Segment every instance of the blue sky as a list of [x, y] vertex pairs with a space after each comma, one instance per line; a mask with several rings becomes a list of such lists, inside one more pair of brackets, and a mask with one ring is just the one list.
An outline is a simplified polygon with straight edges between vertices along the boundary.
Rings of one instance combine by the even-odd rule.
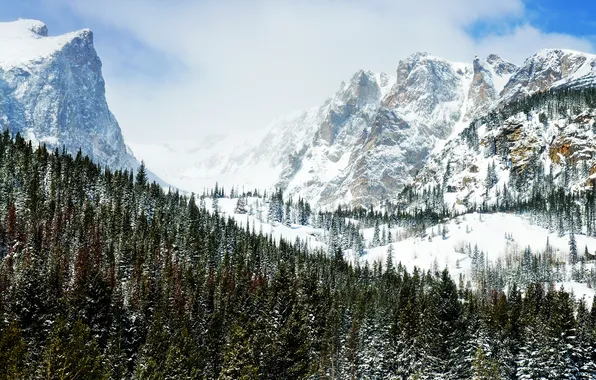
[[593, 52], [596, 40], [596, 2], [580, 0], [375, 0], [42, 0], [0, 0], [0, 21], [9, 21], [20, 17], [39, 19], [45, 22], [53, 35], [89, 27], [94, 31], [95, 45], [102, 60], [109, 104], [119, 121], [128, 141], [143, 143], [163, 143], [164, 124], [168, 126], [168, 138], [183, 140], [221, 132], [248, 133], [265, 126], [273, 119], [293, 111], [317, 105], [336, 91], [340, 84], [360, 68], [393, 73], [400, 59], [417, 51], [426, 51], [449, 59], [470, 62], [474, 56], [496, 53], [518, 64], [540, 48], [568, 48]]
[[[101, 58], [103, 50], [108, 50], [113, 52], [112, 56], [118, 57], [117, 51], [126, 59], [115, 59], [108, 61], [104, 60], [104, 69], [109, 70], [108, 76], [116, 76], [125, 77], [134, 72], [141, 72], [156, 79], [166, 76], [176, 65], [180, 63], [158, 51], [150, 48], [144, 42], [125, 30], [106, 23], [99, 19], [77, 12], [71, 7], [59, 1], [45, 0], [0, 0], [0, 21], [10, 21], [19, 18], [28, 18], [41, 20], [48, 25], [50, 34], [57, 35], [81, 29], [88, 28], [94, 31], [94, 41]], [[137, 52], [134, 56], [126, 55], [131, 51]], [[138, 59], [129, 59], [132, 57], [138, 57]]]
[[558, 33], [581, 37], [588, 39], [592, 41], [596, 41], [596, 1], [584, 0], [523, 0], [524, 10], [523, 18], [511, 17], [505, 20], [499, 20], [496, 22], [486, 21], [482, 20], [469, 26], [468, 30], [474, 37], [480, 37], [492, 33], [501, 31], [503, 28], [507, 28], [524, 23], [529, 23], [544, 32], [549, 33]]
[[535, 25], [546, 32], [555, 32], [587, 37], [592, 39], [596, 38], [596, 2], [588, 0], [530, 0], [525, 3], [527, 10], [529, 20]]

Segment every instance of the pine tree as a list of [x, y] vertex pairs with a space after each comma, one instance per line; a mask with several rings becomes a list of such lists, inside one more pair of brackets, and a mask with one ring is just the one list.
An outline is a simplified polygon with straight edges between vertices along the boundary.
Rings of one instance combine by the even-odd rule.
[[493, 162], [488, 164], [487, 169], [487, 175], [485, 181], [486, 192], [488, 193], [490, 189], [492, 189], [498, 182], [498, 177], [496, 171], [495, 163]]
[[148, 179], [145, 165], [144, 161], [141, 161], [141, 163], [137, 170], [136, 179], [136, 184], [138, 187], [142, 187], [146, 185]]
[[258, 364], [256, 360], [254, 351], [251, 345], [249, 333], [240, 325], [233, 326], [225, 356], [222, 371], [218, 379], [242, 379], [246, 380], [253, 379], [258, 379], [259, 369]]
[[217, 191], [216, 190], [213, 194], [212, 201], [212, 208], [214, 213], [218, 214], [219, 212], [219, 196]]
[[0, 379], [14, 379], [25, 378], [26, 370], [25, 366], [27, 357], [27, 348], [20, 329], [15, 322], [13, 322], [3, 327], [0, 331], [0, 364]]
[[371, 245], [371, 247], [377, 247], [381, 245], [380, 234], [380, 227], [378, 221], [375, 224], [374, 228], [373, 237]]
[[386, 269], [386, 274], [394, 274], [395, 270], [393, 262], [393, 255], [394, 251], [393, 244], [389, 244], [389, 245], [387, 249]]
[[497, 379], [501, 378], [499, 367], [497, 362], [491, 359], [487, 358], [485, 353], [481, 346], [477, 350], [475, 359], [473, 363], [473, 374], [472, 379], [477, 380], [488, 380]]
[[292, 222], [291, 217], [291, 213], [290, 202], [287, 202], [285, 207], [284, 218], [284, 225], [290, 227]]
[[44, 378], [57, 379], [78, 379], [82, 378], [99, 379], [107, 379], [108, 377], [101, 364], [102, 360], [101, 353], [96, 341], [90, 335], [90, 328], [79, 320], [70, 329], [64, 319], [59, 319], [53, 329], [48, 339], [43, 355], [43, 366], [41, 369], [41, 373]]
[[570, 232], [569, 237], [569, 253], [570, 263], [573, 265], [577, 263], [578, 261], [578, 254], [577, 245], [575, 237], [575, 234], [572, 232]]
[[234, 212], [234, 213], [239, 214], [246, 214], [247, 212], [247, 205], [246, 198], [241, 196], [241, 197], [238, 198]]

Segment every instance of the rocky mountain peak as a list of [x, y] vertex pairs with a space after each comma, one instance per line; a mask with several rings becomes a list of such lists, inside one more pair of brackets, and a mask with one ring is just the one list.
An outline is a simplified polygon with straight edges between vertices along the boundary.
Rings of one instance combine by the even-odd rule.
[[498, 94], [495, 88], [493, 79], [493, 74], [496, 74], [491, 68], [488, 62], [482, 60], [478, 57], [475, 57], [473, 64], [473, 77], [468, 92], [468, 97], [469, 101], [467, 112], [467, 119], [472, 119], [476, 117], [480, 114], [485, 113], [488, 109], [492, 105]]
[[[452, 62], [423, 52], [410, 55], [399, 62], [394, 76], [362, 70], [351, 76], [328, 101], [302, 114], [275, 124], [265, 138], [229, 157], [219, 154], [197, 166], [195, 170], [205, 173], [208, 169], [210, 178], [220, 178], [213, 167], [221, 168], [227, 178], [249, 172], [255, 168], [266, 169], [273, 181], [265, 186], [277, 186], [293, 197], [301, 197], [323, 206], [344, 203], [355, 205], [377, 205], [386, 199], [395, 200], [404, 187], [416, 179], [425, 185], [432, 179], [441, 185], [444, 172], [440, 164], [462, 152], [467, 157], [475, 157], [476, 152], [454, 149], [463, 146], [463, 133], [470, 133], [470, 122], [507, 108], [501, 106], [519, 94], [530, 94], [581, 78], [577, 85], [584, 85], [596, 66], [588, 54], [544, 51], [528, 59], [521, 68], [492, 53], [485, 59], [477, 57], [469, 63]], [[456, 169], [469, 170], [481, 178], [487, 165], [483, 162]], [[507, 130], [499, 138], [504, 141], [513, 135]], [[514, 157], [525, 154], [522, 148], [515, 148]], [[536, 86], [539, 81], [547, 79], [546, 87]], [[476, 141], [474, 133], [466, 139]]]
[[323, 119], [318, 132], [318, 137], [327, 144], [332, 145], [339, 139], [345, 138], [346, 134], [351, 135], [357, 127], [352, 121], [356, 119], [371, 117], [368, 115], [378, 107], [381, 97], [381, 86], [377, 79], [377, 75], [370, 71], [359, 70], [352, 77], [348, 83], [344, 83], [328, 103], [321, 111]]
[[0, 23], [0, 129], [9, 129], [13, 134], [18, 132], [35, 143], [43, 143], [51, 148], [64, 146], [68, 151], [75, 153], [80, 149], [98, 163], [115, 168], [136, 168], [139, 164], [127, 149], [119, 126], [114, 116], [110, 111], [105, 96], [105, 85], [101, 70], [101, 63], [93, 44], [93, 34], [89, 28], [57, 36], [48, 36], [48, 27], [40, 21], [20, 19], [14, 22]]
[[471, 72], [469, 65], [455, 63], [423, 53], [416, 53], [399, 62], [396, 74], [396, 81], [391, 91], [387, 94], [382, 103], [384, 107], [393, 108], [401, 107], [404, 113], [412, 113], [427, 119], [431, 118], [437, 111], [442, 112], [440, 104], [451, 102], [463, 97], [460, 92], [462, 83]]
[[[492, 53], [488, 55], [486, 59], [487, 62], [492, 65], [493, 64], [496, 62], [502, 61], [502, 59], [498, 54]], [[477, 59], [477, 56], [476, 57]]]
[[359, 106], [364, 106], [372, 101], [372, 102], [376, 102], [380, 96], [380, 86], [374, 73], [370, 71], [359, 70], [351, 79], [345, 91], [342, 92], [340, 96], [341, 101]]
[[486, 61], [493, 69], [497, 74], [501, 76], [505, 75], [509, 75], [513, 74], [517, 69], [518, 71], [518, 66], [501, 58], [498, 54], [489, 54], [486, 59]]
[[540, 91], [545, 91], [557, 85], [562, 81], [571, 81], [583, 77], [591, 72], [591, 64], [596, 60], [596, 56], [571, 50], [553, 49], [544, 49], [535, 54], [527, 59], [519, 70], [516, 71], [503, 91], [501, 103], [506, 103]]
[[41, 37], [48, 37], [48, 30], [47, 25], [38, 20], [26, 19], [19, 18], [14, 24], [15, 26], [20, 27], [32, 32], [37, 35]]

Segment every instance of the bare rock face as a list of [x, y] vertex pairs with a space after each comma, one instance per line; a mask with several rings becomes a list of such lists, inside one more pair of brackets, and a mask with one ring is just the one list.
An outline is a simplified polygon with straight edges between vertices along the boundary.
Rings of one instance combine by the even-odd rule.
[[35, 143], [45, 144], [50, 148], [65, 148], [75, 155], [79, 149], [97, 162], [115, 168], [136, 168], [139, 164], [126, 147], [119, 125], [108, 107], [105, 96], [105, 85], [101, 70], [102, 65], [93, 45], [93, 33], [87, 29], [49, 38], [46, 24], [33, 20], [19, 20], [15, 22], [0, 23], [0, 128], [10, 130], [13, 134], [18, 132]]
[[497, 75], [500, 76], [512, 75], [520, 68], [512, 63], [504, 60], [496, 54], [490, 54], [486, 59], [486, 61], [492, 68]]
[[477, 56], [473, 63], [473, 68], [474, 72], [468, 95], [469, 101], [472, 106], [468, 111], [468, 118], [475, 118], [480, 114], [484, 113], [491, 107], [498, 95], [493, 82], [493, 72], [490, 71], [486, 62], [481, 62]]
[[325, 119], [319, 130], [319, 137], [325, 142], [330, 145], [334, 144], [337, 138], [345, 138], [345, 135], [353, 133], [354, 124], [351, 119], [356, 115], [365, 117], [370, 109], [378, 107], [381, 94], [381, 84], [377, 80], [372, 72], [365, 72], [361, 70], [354, 75], [348, 84], [343, 86], [334, 98], [334, 101], [330, 108], [325, 112]]
[[[496, 98], [489, 113], [485, 113], [449, 142], [442, 149], [431, 154], [427, 162], [414, 181], [415, 188], [422, 189], [430, 185], [441, 186], [446, 190], [445, 201], [456, 209], [459, 205], [467, 207], [496, 201], [505, 183], [517, 190], [516, 196], [523, 197], [528, 196], [532, 190], [532, 183], [538, 173], [550, 173], [555, 182], [568, 189], [582, 189], [596, 169], [596, 111], [594, 104], [580, 96], [575, 96], [572, 103], [561, 105], [560, 95], [545, 92], [550, 89], [595, 87], [594, 79], [596, 56], [577, 52], [557, 50], [544, 50], [531, 57], [512, 75], [500, 96]], [[545, 93], [539, 98], [517, 107], [515, 101], [540, 92]]]
[[473, 60], [473, 76], [468, 95], [467, 120], [473, 120], [485, 114], [493, 107], [505, 85], [511, 76], [517, 69], [515, 65], [504, 60], [494, 54], [490, 54], [485, 61], [477, 57]]
[[410, 115], [433, 129], [433, 133], [445, 137], [449, 134], [453, 123], [461, 118], [461, 107], [465, 99], [464, 88], [472, 73], [469, 65], [454, 63], [432, 56], [427, 53], [417, 53], [400, 62], [398, 66], [395, 84], [384, 99], [382, 104], [385, 108], [398, 109], [406, 116]]
[[554, 182], [567, 189], [585, 190], [596, 170], [596, 133], [596, 109], [589, 107], [569, 112], [549, 106], [549, 99], [543, 103], [537, 103], [528, 110], [499, 116], [482, 118], [457, 137], [445, 145], [444, 149], [432, 155], [415, 180], [415, 187], [420, 189], [433, 185], [442, 185], [445, 191], [445, 203], [456, 209], [460, 206], [467, 208], [484, 204], [495, 204], [503, 194], [503, 185], [508, 184], [515, 197], [523, 199], [531, 194], [533, 185], [538, 173], [550, 173]]

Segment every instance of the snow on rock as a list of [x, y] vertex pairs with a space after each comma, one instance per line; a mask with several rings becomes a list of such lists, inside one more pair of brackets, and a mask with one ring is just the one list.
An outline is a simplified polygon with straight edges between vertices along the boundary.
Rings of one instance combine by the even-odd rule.
[[501, 96], [500, 103], [505, 104], [536, 92], [543, 91], [553, 88], [564, 86], [568, 83], [576, 82], [587, 76], [593, 74], [593, 69], [596, 64], [596, 55], [579, 52], [571, 50], [555, 49], [544, 49], [527, 59], [522, 66], [511, 77], [509, 81], [503, 90]]
[[[572, 111], [566, 108], [560, 112], [546, 100], [525, 111], [514, 111], [510, 116], [490, 117], [480, 119], [472, 123], [463, 131], [440, 149], [433, 152], [413, 183], [416, 188], [420, 190], [431, 185], [444, 187], [445, 193], [444, 200], [447, 205], [460, 212], [485, 203], [494, 204], [504, 185], [509, 184], [510, 188], [519, 189], [520, 195], [527, 198], [532, 190], [532, 182], [537, 172], [551, 173], [555, 182], [570, 189], [581, 190], [587, 188], [589, 176], [594, 173], [596, 165], [596, 109], [581, 106], [579, 111]], [[577, 163], [580, 169], [572, 178], [564, 175], [567, 163]], [[510, 184], [510, 176], [515, 173], [515, 181]], [[492, 177], [489, 182], [489, 167]]]
[[274, 186], [282, 187], [288, 196], [308, 198], [310, 202], [326, 206], [347, 202], [360, 205], [378, 204], [381, 200], [394, 197], [421, 167], [436, 142], [451, 135], [455, 126], [463, 120], [466, 110], [468, 87], [471, 81], [472, 69], [470, 65], [454, 63], [426, 54], [415, 54], [400, 62], [396, 75], [360, 70], [340, 86], [337, 92], [321, 106], [279, 120], [272, 124], [266, 133], [257, 137], [252, 136], [241, 144], [232, 144], [226, 139], [194, 157], [192, 168], [187, 169], [195, 175], [179, 175], [180, 182], [187, 182], [186, 190], [199, 183], [204, 184], [206, 179], [223, 183], [251, 187], [256, 182], [250, 178], [262, 178], [259, 187]]
[[[395, 199], [404, 186], [427, 175], [420, 176], [428, 162], [450, 145], [461, 143], [459, 136], [474, 120], [516, 99], [552, 88], [589, 86], [596, 83], [596, 62], [593, 55], [566, 50], [542, 50], [528, 59], [519, 67], [492, 53], [484, 59], [476, 58], [471, 64], [451, 62], [427, 53], [416, 53], [399, 62], [395, 75], [360, 70], [340, 86], [337, 92], [322, 105], [278, 120], [269, 127], [266, 133], [247, 137], [238, 144], [227, 138], [189, 158], [193, 164], [175, 175], [185, 189], [196, 191], [215, 182], [250, 187], [282, 187], [287, 196], [306, 198], [321, 206], [332, 206], [343, 203], [355, 205], [378, 205], [385, 200]], [[480, 161], [480, 172], [485, 163]]]
[[13, 133], [19, 132], [36, 143], [46, 144], [51, 148], [65, 148], [74, 155], [80, 149], [98, 163], [115, 168], [137, 168], [139, 163], [126, 147], [119, 125], [108, 107], [105, 96], [105, 85], [101, 70], [101, 62], [94, 48], [92, 31], [86, 29], [58, 36], [49, 36], [47, 26], [40, 21], [20, 19], [14, 22], [0, 22], [0, 128], [7, 129]]

